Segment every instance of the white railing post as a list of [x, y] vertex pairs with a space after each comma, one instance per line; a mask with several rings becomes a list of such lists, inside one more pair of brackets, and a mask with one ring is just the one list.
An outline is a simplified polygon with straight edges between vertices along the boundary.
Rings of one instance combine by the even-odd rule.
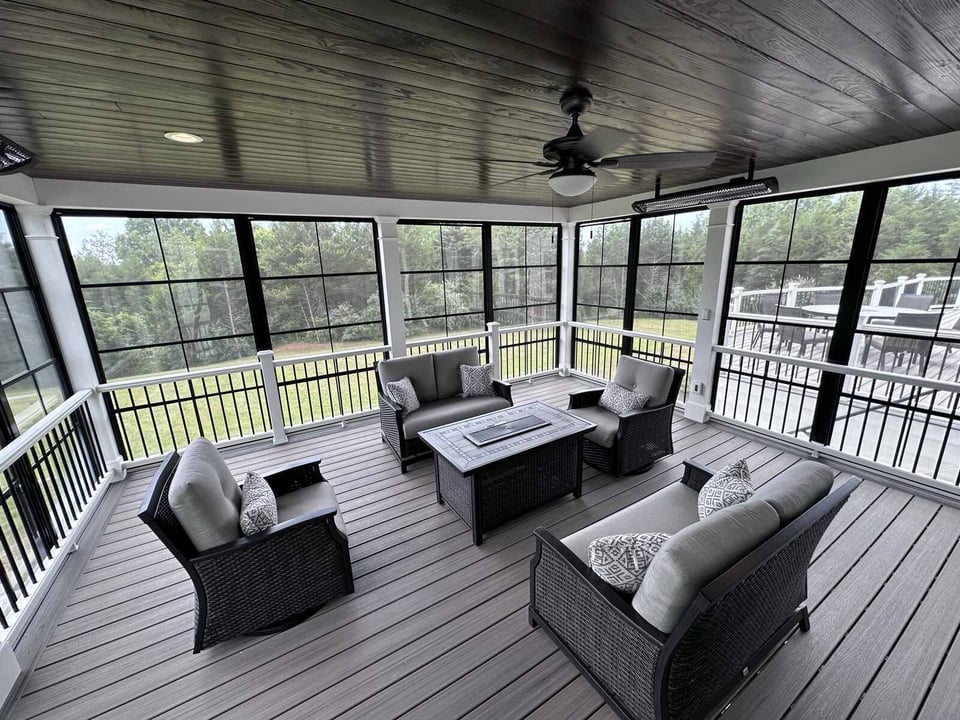
[[390, 347], [390, 357], [403, 357], [406, 353], [406, 342], [404, 318], [403, 291], [401, 271], [401, 260], [397, 225], [398, 217], [377, 217], [379, 243], [380, 247], [381, 289], [385, 312], [385, 320], [387, 331], [387, 343]]
[[905, 289], [905, 285], [909, 278], [902, 275], [897, 277], [896, 285], [895, 304], [898, 302], [904, 293]]
[[260, 363], [263, 383], [268, 412], [273, 432], [273, 445], [279, 445], [288, 442], [283, 416], [279, 387], [276, 375], [276, 367], [274, 361], [274, 354], [272, 350], [258, 351], [257, 356]]
[[[96, 387], [100, 381], [86, 336], [80, 312], [73, 294], [70, 276], [59, 249], [59, 240], [50, 217], [52, 209], [48, 207], [19, 205], [16, 209], [23, 229], [29, 251], [33, 259], [41, 291], [48, 309], [52, 326], [60, 348], [64, 369], [75, 390]], [[104, 398], [101, 393], [97, 393], [87, 401], [95, 431], [99, 437], [108, 466], [119, 471], [122, 458]]]
[[697, 422], [705, 422], [709, 413], [712, 394], [716, 355], [713, 349], [718, 340], [719, 324], [718, 319], [721, 313], [725, 294], [724, 279], [727, 274], [729, 250], [731, 246], [736, 203], [728, 203], [710, 207], [701, 288], [701, 294], [693, 359], [687, 383], [689, 390], [684, 407], [684, 416]]
[[798, 282], [789, 282], [787, 286], [787, 291], [785, 301], [785, 305], [789, 307], [796, 307], [799, 284]]
[[916, 273], [916, 285], [915, 294], [919, 295], [923, 293], [924, 285], [927, 274], [925, 273]]
[[885, 284], [881, 278], [874, 281], [870, 296], [869, 305], [872, 306], [878, 306], [881, 304], [882, 296]]
[[575, 275], [576, 223], [562, 223], [562, 244], [560, 250], [561, 267], [560, 300], [560, 316], [561, 326], [557, 329], [559, 346], [558, 351], [558, 369], [561, 376], [568, 376], [573, 363], [573, 328], [568, 324], [573, 321], [575, 301], [574, 293]]
[[501, 379], [500, 364], [500, 322], [487, 322], [488, 340], [487, 346], [488, 348], [488, 363], [493, 364], [493, 375], [495, 379]]
[[738, 313], [741, 311], [743, 293], [745, 288], [741, 286], [732, 287], [731, 298], [731, 312]]

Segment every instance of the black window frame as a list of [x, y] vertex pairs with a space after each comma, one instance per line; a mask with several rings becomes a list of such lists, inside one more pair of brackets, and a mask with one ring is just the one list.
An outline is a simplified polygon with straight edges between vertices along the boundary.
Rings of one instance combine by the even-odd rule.
[[[233, 221], [243, 277], [214, 278], [216, 280], [240, 280], [244, 282], [246, 299], [251, 317], [251, 333], [243, 333], [241, 337], [253, 337], [256, 351], [273, 350], [252, 226], [253, 221], [344, 222], [370, 223], [372, 229], [380, 310], [381, 345], [386, 343], [386, 321], [383, 294], [379, 235], [376, 220], [369, 217], [216, 213], [128, 211], [58, 208], [53, 211], [52, 218], [59, 241], [60, 251], [70, 276], [71, 288], [83, 325], [87, 343], [100, 383], [109, 383], [104, 371], [99, 348], [82, 291], [85, 285], [81, 283], [67, 237], [62, 218], [71, 216], [88, 217], [119, 217], [161, 219], [220, 219]], [[182, 282], [203, 282], [203, 280], [168, 280], [138, 281], [97, 284], [106, 286], [119, 285], [168, 284]], [[182, 337], [180, 341], [147, 344], [136, 347], [145, 348], [184, 344]], [[163, 374], [177, 374], [191, 372], [185, 352], [186, 367], [182, 370], [175, 370]], [[214, 339], [228, 339], [235, 336], [219, 336]], [[224, 365], [228, 371], [231, 365]]]
[[[6, 395], [8, 387], [29, 377], [34, 378], [34, 385], [42, 401], [42, 394], [36, 379], [36, 373], [52, 367], [56, 373], [64, 401], [73, 394], [73, 389], [66, 371], [59, 342], [53, 327], [30, 250], [15, 206], [0, 202], [0, 212], [6, 221], [14, 249], [26, 284], [20, 286], [0, 287], [0, 302], [6, 303], [6, 293], [28, 291], [32, 297], [51, 356], [42, 363], [32, 367], [28, 363], [26, 369], [8, 380], [0, 380], [0, 447], [5, 446], [23, 433], [18, 426]], [[45, 417], [58, 406], [48, 409], [43, 403]], [[17, 337], [18, 348], [28, 361]]]
[[[539, 303], [534, 306], [555, 305], [554, 320], [559, 322], [562, 293], [562, 252], [563, 228], [560, 223], [528, 222], [426, 220], [405, 218], [398, 220], [397, 225], [436, 226], [456, 226], [479, 227], [481, 231], [481, 268], [465, 270], [400, 270], [401, 277], [407, 274], [433, 274], [451, 272], [480, 272], [482, 276], [483, 308], [482, 312], [484, 324], [495, 321], [496, 310], [514, 309], [512, 307], [497, 307], [493, 295], [493, 269], [525, 268], [532, 267], [540, 268], [551, 267], [550, 265], [494, 266], [492, 258], [492, 236], [494, 227], [530, 227], [551, 228], [555, 230], [556, 256], [556, 298], [554, 303]], [[432, 320], [444, 318], [446, 333], [443, 337], [460, 334], [468, 334], [472, 331], [451, 334], [446, 319], [450, 317], [462, 317], [480, 314], [480, 312], [461, 313], [421, 316], [407, 318], [404, 314], [404, 322], [420, 320]], [[528, 308], [532, 306], [525, 305], [520, 307]], [[441, 263], [443, 254], [441, 245]]]

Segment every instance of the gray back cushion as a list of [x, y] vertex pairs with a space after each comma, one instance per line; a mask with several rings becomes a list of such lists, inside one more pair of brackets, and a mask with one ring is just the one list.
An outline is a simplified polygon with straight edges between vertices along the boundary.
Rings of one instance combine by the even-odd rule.
[[650, 399], [645, 407], [652, 407], [666, 403], [674, 375], [673, 367], [649, 362], [626, 356], [622, 356], [619, 360], [616, 372], [613, 379], [615, 383], [633, 392], [648, 395]]
[[829, 494], [834, 480], [833, 472], [820, 462], [804, 461], [794, 465], [756, 491], [753, 497], [767, 501], [780, 515], [781, 526], [786, 525]]
[[411, 355], [382, 361], [377, 365], [382, 387], [389, 383], [408, 377], [413, 385], [418, 399], [421, 403], [434, 401], [438, 398], [433, 361], [430, 353], [421, 355]]
[[478, 347], [467, 347], [433, 353], [434, 372], [436, 379], [438, 397], [442, 399], [456, 396], [462, 393], [461, 377], [459, 368], [461, 364], [475, 366], [480, 364]]
[[214, 446], [207, 440], [202, 438], [193, 441], [185, 451], [178, 465], [168, 491], [168, 501], [174, 515], [198, 551], [202, 551], [235, 540], [241, 536], [239, 521], [241, 502], [241, 492], [236, 481]]
[[655, 555], [640, 586], [633, 599], [633, 608], [655, 627], [666, 633], [670, 633], [701, 589], [774, 534], [780, 527], [779, 516], [772, 506], [761, 500], [752, 499], [746, 502], [728, 507], [686, 527], [670, 537]]

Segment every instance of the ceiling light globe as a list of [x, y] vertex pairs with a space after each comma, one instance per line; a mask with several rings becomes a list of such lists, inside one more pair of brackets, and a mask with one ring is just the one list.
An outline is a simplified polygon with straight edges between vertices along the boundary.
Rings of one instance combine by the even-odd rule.
[[564, 171], [562, 170], [550, 176], [548, 182], [553, 191], [561, 195], [571, 197], [580, 195], [586, 192], [592, 188], [596, 182], [596, 176], [591, 170], [571, 171]]

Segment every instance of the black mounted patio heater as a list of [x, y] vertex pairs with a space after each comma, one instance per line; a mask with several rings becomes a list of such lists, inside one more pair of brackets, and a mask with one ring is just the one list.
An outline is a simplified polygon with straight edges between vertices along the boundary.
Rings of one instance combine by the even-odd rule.
[[18, 172], [33, 162], [36, 156], [18, 144], [9, 139], [4, 136], [0, 135], [0, 174], [11, 173]]
[[728, 182], [664, 195], [660, 195], [660, 176], [657, 177], [654, 198], [633, 202], [632, 207], [635, 212], [642, 214], [706, 208], [709, 204], [754, 198], [779, 192], [778, 180], [774, 177], [754, 179], [754, 161], [750, 159], [747, 177], [734, 179]]

